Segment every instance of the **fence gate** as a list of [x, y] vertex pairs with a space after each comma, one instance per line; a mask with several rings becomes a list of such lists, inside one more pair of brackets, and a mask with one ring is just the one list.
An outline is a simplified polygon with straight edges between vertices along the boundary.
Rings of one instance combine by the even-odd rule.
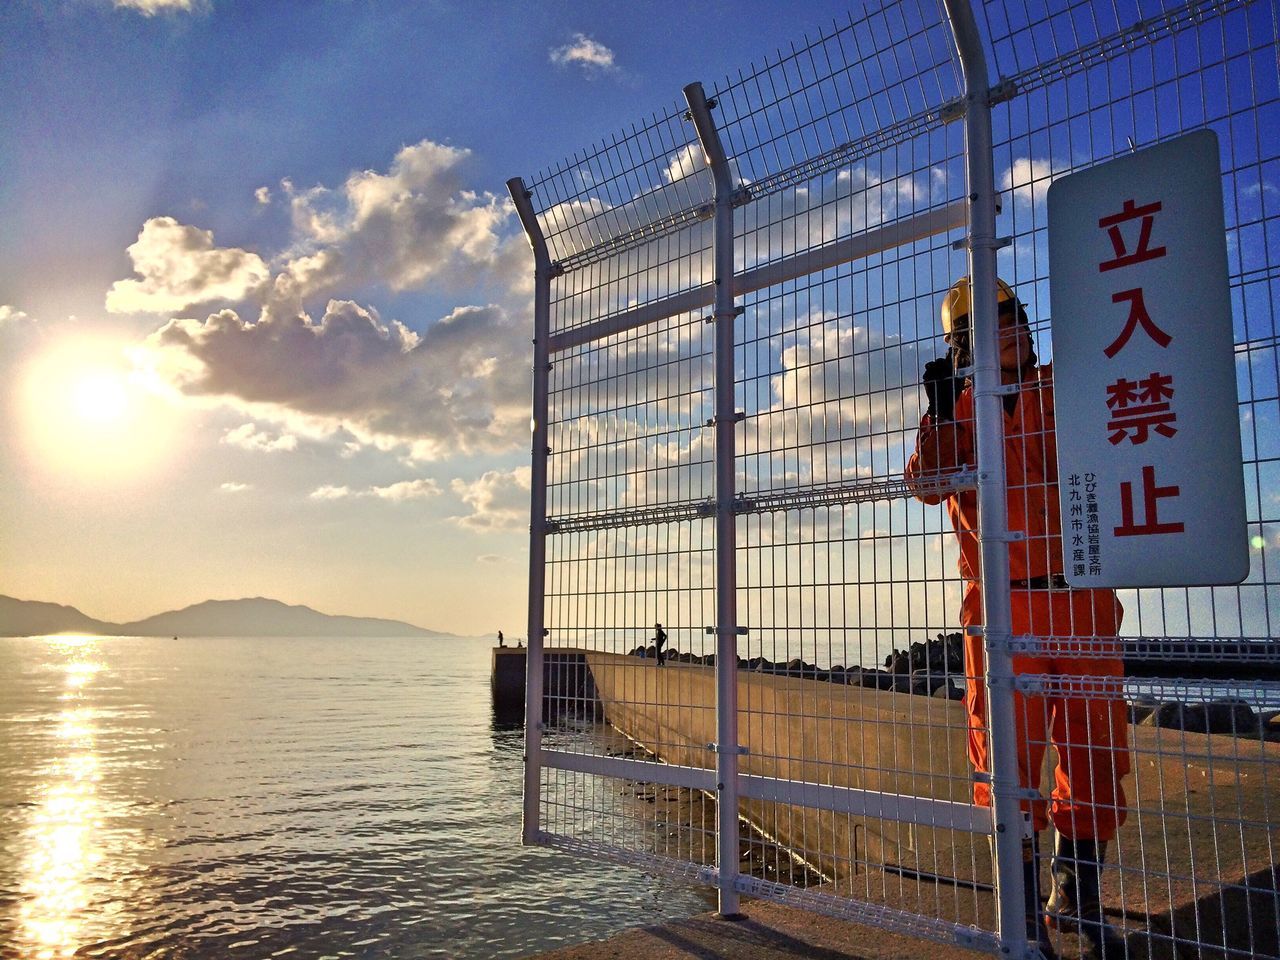
[[[866, 0], [847, 22], [712, 87], [690, 83], [681, 102], [535, 178], [507, 184], [536, 255], [534, 409], [524, 839], [716, 885], [726, 915], [748, 894], [1008, 956], [1028, 955], [1023, 840], [1042, 828], [1038, 884], [1048, 894], [1053, 847], [1087, 886], [1085, 844], [1109, 840], [1100, 875], [1100, 910], [1135, 957], [1280, 955], [1276, 885], [1280, 848], [1280, 645], [1280, 370], [1275, 309], [1280, 292], [1280, 106], [1276, 7], [1268, 0], [1160, 2]], [[1217, 132], [1221, 154], [1251, 554], [1250, 574], [1241, 586], [1121, 590], [1117, 641], [1096, 598], [1090, 615], [1035, 561], [1034, 510], [1056, 511], [1057, 483], [1047, 372], [1052, 357], [1045, 196], [1052, 179], [1204, 127]], [[927, 406], [921, 368], [945, 353], [938, 308], [955, 279], [973, 276], [969, 452], [941, 471], [911, 461]], [[1034, 388], [1001, 387], [997, 274], [1023, 303], [1039, 368]], [[961, 546], [941, 499], [975, 523], [964, 548], [970, 584], [958, 573]], [[1089, 931], [1055, 935], [1061, 955], [1089, 955]], [[1035, 605], [1072, 612], [1041, 623]], [[1072, 927], [1056, 900], [1049, 920]]]

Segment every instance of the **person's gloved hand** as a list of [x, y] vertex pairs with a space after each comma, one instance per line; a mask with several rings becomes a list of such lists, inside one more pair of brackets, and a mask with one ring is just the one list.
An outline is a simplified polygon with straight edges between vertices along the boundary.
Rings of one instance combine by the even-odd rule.
[[923, 368], [923, 383], [929, 402], [928, 413], [933, 423], [954, 420], [955, 402], [964, 387], [963, 379], [956, 376], [950, 351], [945, 356], [928, 362]]

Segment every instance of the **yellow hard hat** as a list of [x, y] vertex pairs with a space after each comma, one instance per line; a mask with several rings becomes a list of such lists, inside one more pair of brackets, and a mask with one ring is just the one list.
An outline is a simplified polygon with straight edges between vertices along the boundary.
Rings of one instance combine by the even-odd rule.
[[[971, 305], [970, 278], [966, 276], [956, 281], [948, 291], [942, 302], [940, 311], [941, 323], [944, 334], [951, 335], [956, 318], [967, 316], [970, 312]], [[1001, 279], [997, 278], [997, 304], [1017, 299], [1011, 287]]]

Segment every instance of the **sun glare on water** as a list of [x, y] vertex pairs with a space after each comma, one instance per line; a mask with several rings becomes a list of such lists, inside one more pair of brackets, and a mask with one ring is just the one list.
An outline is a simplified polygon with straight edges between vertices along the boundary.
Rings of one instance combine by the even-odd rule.
[[118, 940], [128, 922], [128, 911], [117, 908], [140, 896], [136, 852], [150, 843], [122, 816], [129, 805], [103, 788], [112, 781], [118, 750], [102, 751], [98, 742], [114, 711], [101, 709], [93, 685], [109, 668], [97, 637], [83, 635], [47, 636], [47, 654], [43, 664], [51, 681], [42, 691], [52, 699], [46, 712], [34, 714], [31, 723], [43, 729], [42, 747], [32, 767], [33, 779], [28, 801], [15, 808], [8, 851], [17, 866], [19, 895], [15, 898], [16, 927], [0, 948], [0, 956], [28, 960], [70, 960], [95, 943]]
[[134, 369], [119, 345], [86, 340], [61, 343], [38, 358], [28, 369], [23, 383], [24, 437], [35, 465], [44, 472], [54, 473], [62, 480], [112, 485], [133, 480], [145, 472], [153, 473], [173, 453], [176, 413], [171, 403], [148, 386]]

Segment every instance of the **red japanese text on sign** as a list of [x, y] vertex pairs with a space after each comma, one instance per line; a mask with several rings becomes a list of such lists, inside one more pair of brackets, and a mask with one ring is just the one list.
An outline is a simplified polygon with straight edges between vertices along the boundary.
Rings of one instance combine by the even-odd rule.
[[[1136, 206], [1133, 199], [1126, 199], [1123, 204], [1121, 212], [1099, 219], [1098, 226], [1106, 230], [1115, 255], [1113, 259], [1102, 262], [1098, 271], [1103, 272], [1166, 256], [1166, 247], [1150, 248], [1150, 243], [1155, 214], [1162, 209], [1162, 203], [1157, 201], [1140, 207]], [[1119, 225], [1135, 219], [1141, 219], [1136, 248], [1131, 254]]]
[[1126, 481], [1120, 483], [1121, 515], [1121, 524], [1114, 528], [1115, 537], [1180, 533], [1185, 530], [1182, 522], [1159, 522], [1157, 514], [1159, 500], [1179, 497], [1180, 489], [1179, 485], [1157, 486], [1154, 466], [1143, 466], [1142, 471], [1142, 495], [1143, 519], [1141, 523], [1135, 522], [1132, 482]]
[[1126, 324], [1119, 335], [1103, 352], [1109, 358], [1113, 358], [1129, 341], [1138, 326], [1160, 347], [1167, 347], [1172, 340], [1171, 336], [1154, 323], [1146, 306], [1141, 288], [1136, 288], [1112, 294], [1112, 303], [1129, 301], [1130, 306]]
[[1062, 569], [1072, 587], [1127, 587], [1237, 583], [1248, 575], [1249, 559], [1236, 389], [1237, 382], [1218, 138], [1211, 130], [1201, 130], [1056, 179], [1048, 191], [1049, 243], [1057, 454], [1061, 473]]
[[1109, 441], [1113, 446], [1128, 438], [1133, 445], [1146, 443], [1151, 429], [1169, 439], [1178, 432], [1173, 423], [1178, 419], [1169, 402], [1174, 394], [1172, 375], [1154, 372], [1136, 381], [1122, 377], [1107, 386], [1106, 404], [1112, 411], [1112, 417], [1105, 426], [1110, 430]]

